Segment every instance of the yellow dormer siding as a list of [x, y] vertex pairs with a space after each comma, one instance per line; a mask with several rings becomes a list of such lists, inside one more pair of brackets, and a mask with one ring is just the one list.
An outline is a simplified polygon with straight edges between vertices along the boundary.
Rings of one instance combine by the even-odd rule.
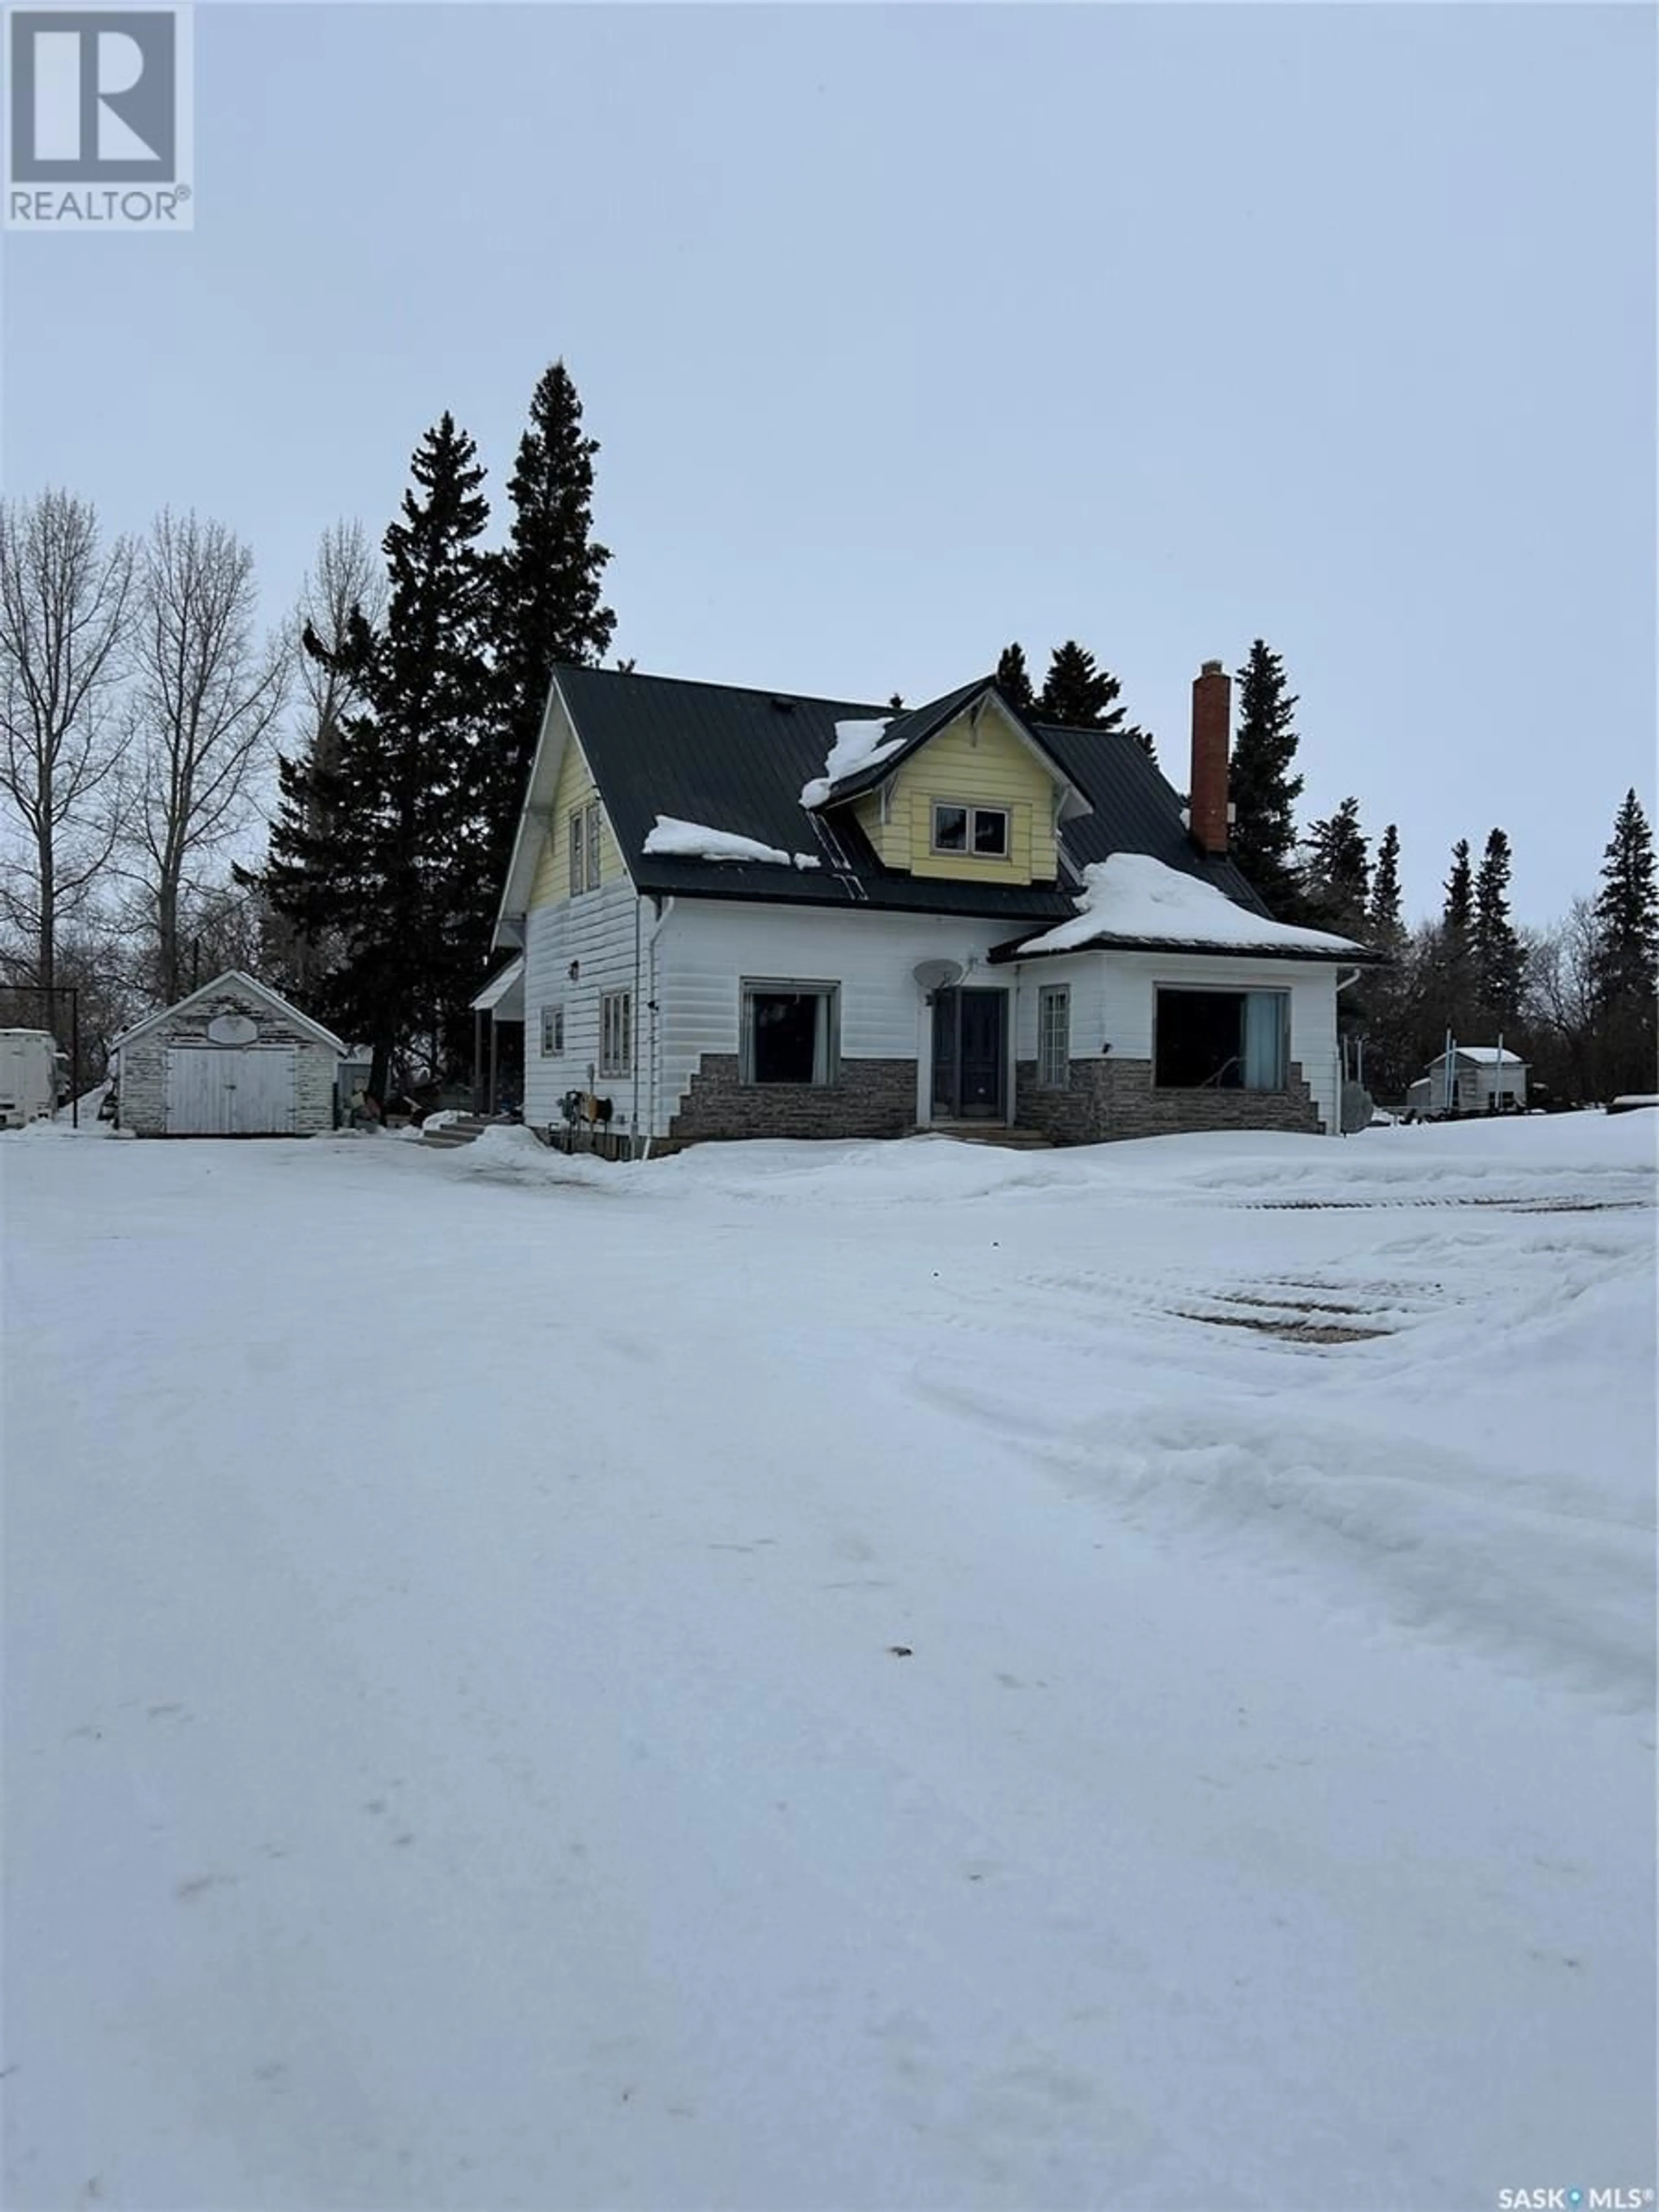
[[[624, 873], [623, 860], [581, 748], [573, 737], [568, 745], [557, 782], [550, 819], [546, 826], [529, 902], [531, 909], [559, 904], [572, 896], [573, 817], [579, 819], [583, 891], [620, 880]], [[591, 880], [596, 842], [586, 816], [589, 808], [598, 808], [597, 850], [597, 883]]]
[[[1059, 873], [1054, 820], [1058, 791], [1054, 774], [1000, 713], [982, 709], [975, 726], [971, 711], [956, 718], [900, 766], [888, 785], [855, 802], [855, 815], [882, 863], [919, 877], [1012, 884], [1053, 882]], [[1006, 855], [936, 850], [933, 834], [935, 805], [1001, 810], [1008, 817]]]

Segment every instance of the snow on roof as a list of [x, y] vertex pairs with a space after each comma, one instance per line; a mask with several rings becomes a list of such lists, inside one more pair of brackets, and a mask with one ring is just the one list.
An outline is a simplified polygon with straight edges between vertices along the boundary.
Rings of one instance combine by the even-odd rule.
[[[1522, 1065], [1522, 1056], [1507, 1048], [1487, 1046], [1468, 1046], [1460, 1044], [1455, 1048], [1455, 1056], [1478, 1064], [1496, 1065], [1501, 1060], [1504, 1064]], [[1443, 1060], [1445, 1054], [1439, 1057]]]
[[247, 994], [258, 999], [276, 1015], [306, 1031], [323, 1047], [342, 1055], [346, 1049], [342, 1040], [299, 1009], [271, 987], [240, 970], [228, 970], [196, 988], [170, 1006], [152, 1012], [138, 1018], [109, 1041], [112, 1052], [124, 1048], [177, 1013], [216, 996], [234, 998]]
[[525, 957], [520, 956], [500, 971], [471, 1003], [471, 1011], [493, 1011], [522, 979], [525, 970]]
[[642, 844], [646, 854], [721, 862], [757, 862], [805, 869], [819, 866], [816, 855], [793, 854], [735, 833], [659, 815]]
[[801, 805], [809, 809], [820, 805], [830, 797], [836, 783], [859, 771], [866, 769], [902, 748], [902, 738], [882, 742], [890, 718], [871, 720], [844, 720], [836, 722], [836, 740], [826, 760], [823, 775], [808, 781], [801, 791]]
[[1159, 943], [1328, 952], [1334, 957], [1362, 951], [1357, 942], [1332, 933], [1281, 924], [1239, 907], [1212, 885], [1140, 854], [1119, 853], [1084, 869], [1085, 890], [1077, 900], [1078, 915], [1020, 945], [1021, 954], [1061, 952], [1114, 939]]

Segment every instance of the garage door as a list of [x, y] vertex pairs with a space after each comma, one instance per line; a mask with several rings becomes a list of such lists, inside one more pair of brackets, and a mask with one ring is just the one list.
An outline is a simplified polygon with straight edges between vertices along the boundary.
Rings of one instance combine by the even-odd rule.
[[234, 1135], [290, 1134], [293, 1130], [297, 1054], [292, 1048], [223, 1049], [171, 1048], [167, 1054], [167, 1131], [171, 1135]]

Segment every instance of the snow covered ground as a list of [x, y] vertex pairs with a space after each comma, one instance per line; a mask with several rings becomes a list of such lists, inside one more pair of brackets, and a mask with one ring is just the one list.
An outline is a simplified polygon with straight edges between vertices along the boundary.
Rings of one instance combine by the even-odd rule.
[[951, 1144], [712, 1147], [642, 1168], [562, 1160], [514, 1132], [451, 1153], [377, 1138], [151, 1146], [49, 1128], [0, 1141], [4, 1241], [6, 2203], [25, 2208], [1492, 2208], [1503, 2188], [1654, 2185], [1654, 1121], [1638, 1115], [1375, 1130], [1346, 1143], [1257, 1136], [1019, 1155]]

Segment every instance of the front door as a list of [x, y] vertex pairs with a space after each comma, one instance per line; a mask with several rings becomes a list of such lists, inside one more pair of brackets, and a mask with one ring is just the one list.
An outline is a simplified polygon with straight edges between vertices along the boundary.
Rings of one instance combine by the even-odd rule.
[[1006, 1121], [1006, 1026], [1007, 993], [998, 989], [954, 988], [939, 990], [934, 996], [932, 1102], [935, 1118]]

